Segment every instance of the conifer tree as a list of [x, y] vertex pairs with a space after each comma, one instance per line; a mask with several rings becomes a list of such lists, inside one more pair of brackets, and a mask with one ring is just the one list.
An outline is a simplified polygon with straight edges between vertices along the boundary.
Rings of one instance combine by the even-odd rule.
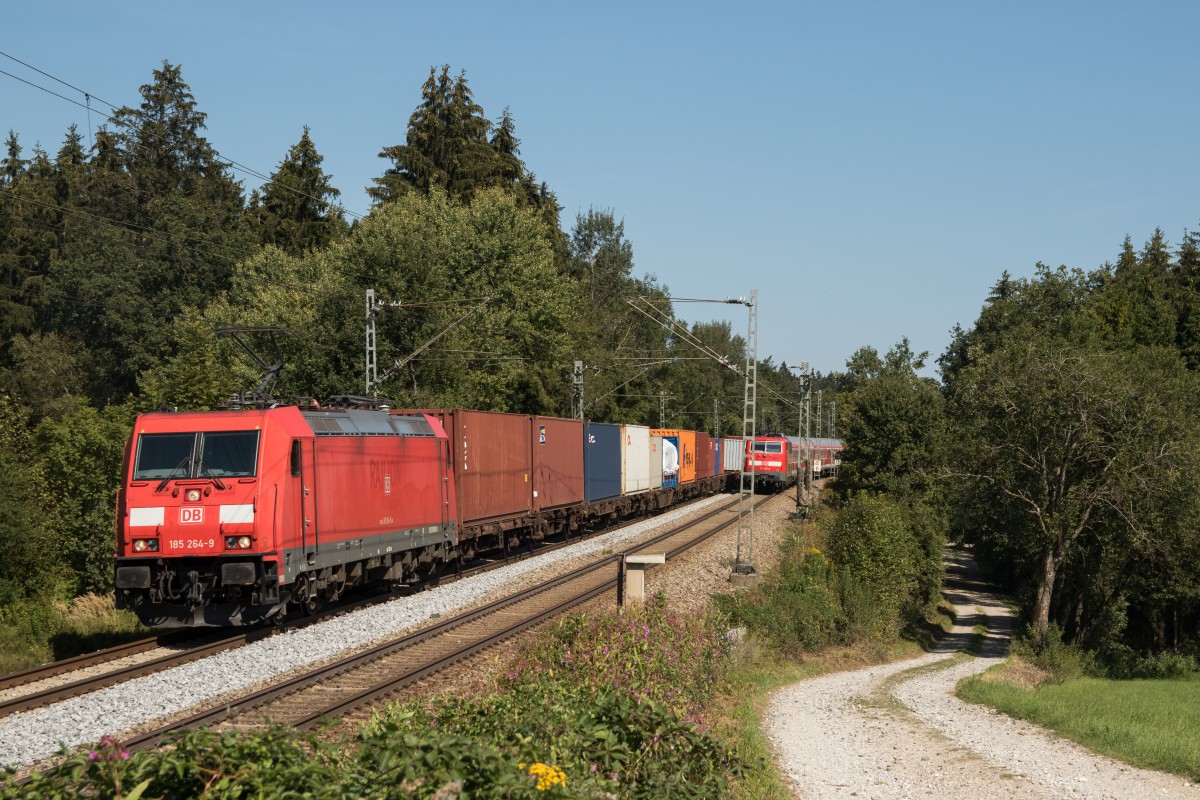
[[442, 189], [454, 200], [469, 200], [479, 188], [500, 187], [513, 192], [527, 205], [532, 205], [525, 196], [525, 168], [518, 156], [519, 141], [511, 113], [506, 108], [496, 128], [485, 116], [483, 108], [475, 101], [464, 72], [453, 78], [446, 64], [440, 71], [433, 67], [422, 88], [422, 100], [410, 118], [405, 144], [384, 148], [379, 157], [389, 159], [394, 163], [367, 193], [378, 203], [387, 202], [412, 191], [428, 193], [436, 187]]
[[1179, 250], [1177, 262], [1172, 274], [1172, 300], [1176, 316], [1176, 344], [1189, 368], [1195, 370], [1200, 367], [1200, 233], [1185, 231]]
[[185, 308], [203, 308], [227, 287], [235, 264], [249, 252], [249, 236], [241, 222], [244, 208], [241, 188], [203, 134], [205, 118], [178, 67], [165, 62], [140, 89], [142, 103], [114, 111], [114, 129], [100, 131], [82, 179], [86, 216], [80, 215], [46, 281], [44, 315], [46, 327], [71, 340], [87, 342], [94, 352], [87, 362], [97, 368], [94, 399], [104, 401], [135, 391], [137, 374], [172, 354], [177, 346], [165, 321], [175, 318]]
[[69, 208], [79, 207], [83, 201], [81, 195], [84, 169], [87, 158], [82, 139], [75, 124], [71, 124], [63, 143], [55, 158], [55, 165], [57, 172], [55, 199], [59, 205]]
[[250, 202], [249, 217], [262, 243], [276, 245], [289, 254], [296, 255], [322, 248], [346, 232], [347, 226], [335, 201], [341, 192], [333, 187], [321, 166], [323, 161], [309, 135], [309, 128], [305, 126], [302, 136], [260, 192], [255, 192]]
[[0, 332], [7, 342], [13, 334], [32, 331], [35, 318], [30, 292], [34, 285], [47, 271], [58, 241], [56, 234], [61, 222], [61, 214], [55, 209], [55, 186], [58, 172], [41, 147], [35, 147], [32, 160], [24, 160], [15, 134], [10, 133], [6, 158], [1, 168], [0, 221]]

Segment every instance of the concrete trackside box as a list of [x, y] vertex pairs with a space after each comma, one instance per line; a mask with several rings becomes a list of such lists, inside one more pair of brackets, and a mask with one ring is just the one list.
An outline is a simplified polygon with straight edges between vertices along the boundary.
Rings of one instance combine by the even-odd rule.
[[530, 513], [533, 508], [533, 471], [531, 437], [535, 436], [530, 416], [502, 413], [456, 409], [428, 409], [392, 413], [425, 413], [440, 421], [449, 437], [451, 462], [455, 479], [460, 524], [467, 525]]
[[590, 422], [584, 425], [583, 443], [584, 449], [585, 500], [590, 503], [596, 501], [620, 496], [622, 488], [622, 431], [620, 425]]
[[534, 506], [537, 510], [548, 509], [581, 503], [584, 499], [584, 459], [583, 422], [578, 420], [536, 416], [532, 421], [533, 482]]

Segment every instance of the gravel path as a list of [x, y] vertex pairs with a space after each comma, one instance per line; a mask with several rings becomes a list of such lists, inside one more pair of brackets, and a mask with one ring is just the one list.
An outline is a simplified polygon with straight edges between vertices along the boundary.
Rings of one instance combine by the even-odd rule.
[[[1040, 728], [955, 698], [952, 693], [958, 680], [1002, 662], [1011, 631], [1011, 613], [987, 592], [970, 557], [958, 551], [948, 554], [947, 598], [955, 605], [958, 622], [936, 651], [908, 661], [829, 675], [790, 686], [776, 693], [768, 710], [766, 728], [797, 798], [911, 798], [940, 797], [973, 800], [1008, 798], [1200, 798], [1200, 787], [1179, 777], [1138, 769], [1089, 752]], [[984, 625], [988, 632], [979, 656], [958, 655], [974, 637], [974, 626]]]

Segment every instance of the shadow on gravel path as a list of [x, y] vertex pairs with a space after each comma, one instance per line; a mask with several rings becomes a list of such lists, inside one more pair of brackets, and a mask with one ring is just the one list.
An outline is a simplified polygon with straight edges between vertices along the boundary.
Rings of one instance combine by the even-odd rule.
[[1013, 634], [1014, 620], [1011, 610], [1001, 603], [993, 593], [993, 588], [985, 582], [979, 569], [971, 555], [963, 550], [947, 548], [943, 559], [947, 569], [942, 593], [955, 608], [956, 618], [950, 631], [929, 648], [930, 652], [947, 654], [966, 651], [971, 651], [984, 658], [999, 658], [1006, 654]]

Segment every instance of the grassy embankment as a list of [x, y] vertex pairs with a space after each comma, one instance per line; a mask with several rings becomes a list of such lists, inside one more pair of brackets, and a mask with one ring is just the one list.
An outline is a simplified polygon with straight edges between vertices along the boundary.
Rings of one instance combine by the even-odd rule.
[[150, 632], [140, 624], [132, 612], [116, 610], [112, 596], [88, 594], [66, 602], [48, 599], [30, 598], [0, 607], [0, 675], [22, 670], [50, 661], [71, 657], [147, 636]]
[[1165, 771], [1200, 781], [1200, 678], [1117, 680], [1088, 677], [1075, 677], [1057, 681], [1054, 676], [1017, 657], [990, 672], [961, 681], [956, 692], [964, 700], [989, 706], [1054, 731], [1094, 751], [1140, 767]]

